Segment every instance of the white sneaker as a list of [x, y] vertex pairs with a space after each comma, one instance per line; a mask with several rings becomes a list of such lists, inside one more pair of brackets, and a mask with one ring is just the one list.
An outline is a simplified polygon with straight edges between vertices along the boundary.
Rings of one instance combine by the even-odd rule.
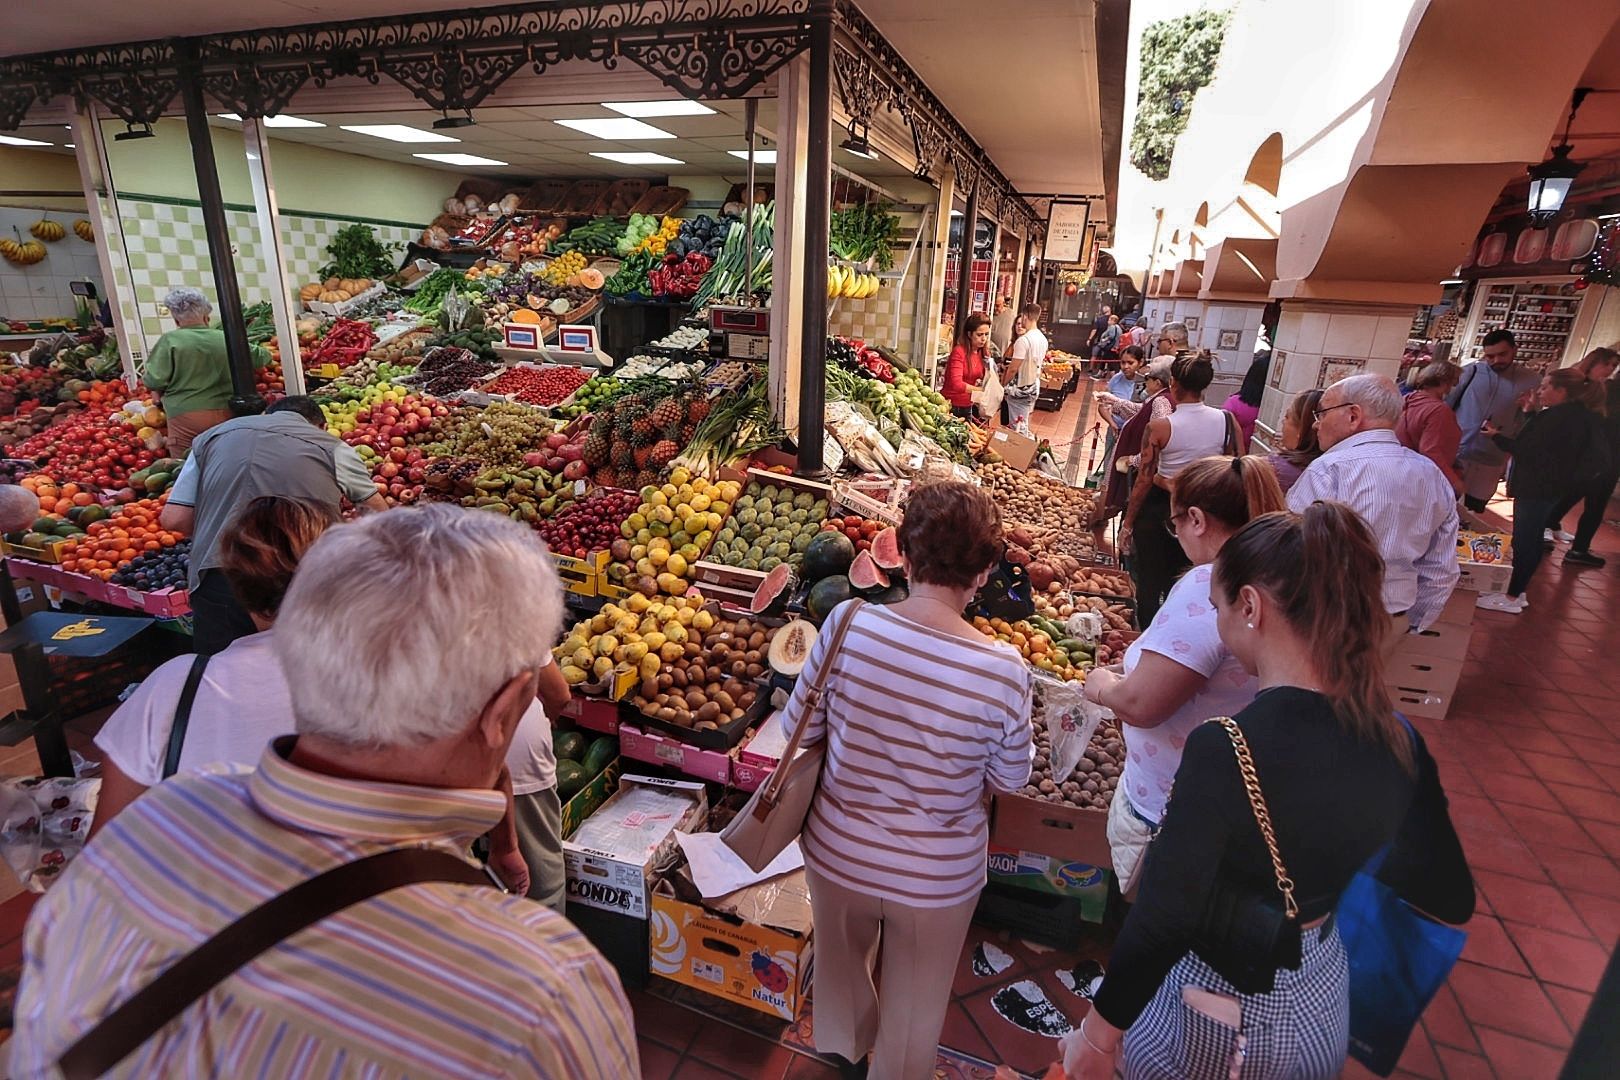
[[1513, 598], [1504, 594], [1481, 594], [1476, 601], [1477, 608], [1499, 612], [1517, 614], [1522, 612], [1527, 606], [1521, 598]]
[[1552, 531], [1551, 535], [1554, 539], [1561, 542], [1568, 543], [1572, 542], [1574, 538], [1574, 534], [1562, 530]]

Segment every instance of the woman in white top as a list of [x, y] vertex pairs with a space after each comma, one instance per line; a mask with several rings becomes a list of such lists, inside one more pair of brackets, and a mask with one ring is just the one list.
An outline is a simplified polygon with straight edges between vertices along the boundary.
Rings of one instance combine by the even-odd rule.
[[1004, 393], [1010, 425], [1019, 433], [1030, 434], [1029, 419], [1039, 394], [1041, 373], [1049, 346], [1048, 338], [1038, 329], [1042, 310], [1039, 304], [1031, 303], [1020, 309], [1017, 325], [1019, 336], [1013, 344], [1003, 377]]
[[[784, 715], [787, 731], [804, 721], [806, 691], [827, 667], [823, 708], [809, 719], [804, 744], [827, 743], [826, 759], [801, 841], [811, 893], [817, 940], [815, 1046], [855, 1070], [873, 1052], [870, 1075], [888, 1080], [931, 1079], [957, 960], [986, 875], [989, 790], [1014, 791], [1027, 783], [1032, 763], [1031, 674], [1015, 650], [987, 639], [961, 615], [1000, 558], [1002, 532], [999, 512], [989, 494], [967, 483], [944, 483], [917, 489], [911, 496], [898, 538], [911, 591], [908, 599], [887, 607], [845, 603], [830, 614]], [[845, 646], [830, 656], [827, 644], [847, 620]], [[883, 990], [873, 988], [873, 964], [880, 944]]]
[[1172, 588], [1165, 603], [1140, 638], [1126, 650], [1123, 676], [1105, 668], [1091, 672], [1083, 688], [1087, 698], [1112, 710], [1121, 721], [1128, 754], [1116, 796], [1111, 805], [1108, 826], [1114, 868], [1124, 893], [1132, 886], [1148, 844], [1162, 820], [1185, 741], [1195, 727], [1212, 717], [1232, 715], [1247, 706], [1257, 694], [1257, 682], [1221, 641], [1210, 596], [1211, 566], [1225, 542], [1255, 517], [1286, 508], [1273, 468], [1261, 457], [1207, 457], [1182, 468], [1174, 480], [1169, 532], [1194, 565]]
[[1170, 510], [1169, 484], [1180, 470], [1192, 462], [1217, 454], [1237, 455], [1239, 446], [1235, 423], [1225, 411], [1204, 405], [1201, 397], [1213, 379], [1213, 365], [1205, 354], [1180, 356], [1171, 368], [1171, 396], [1175, 409], [1169, 416], [1150, 422], [1138, 464], [1138, 474], [1125, 511], [1119, 541], [1120, 550], [1130, 556], [1136, 591], [1138, 621], [1144, 626], [1152, 621], [1176, 577], [1189, 565], [1183, 551], [1166, 531]]

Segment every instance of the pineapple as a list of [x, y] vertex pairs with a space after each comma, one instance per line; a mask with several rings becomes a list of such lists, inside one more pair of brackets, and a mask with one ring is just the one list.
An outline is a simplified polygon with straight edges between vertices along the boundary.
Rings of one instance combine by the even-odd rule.
[[611, 449], [610, 434], [611, 423], [604, 418], [593, 423], [588, 433], [582, 449], [583, 460], [590, 466], [601, 466], [608, 463]]
[[653, 466], [660, 469], [667, 465], [679, 454], [680, 448], [676, 442], [666, 438], [658, 442], [651, 448], [650, 461]]
[[685, 411], [680, 401], [673, 397], [667, 397], [658, 402], [651, 412], [651, 419], [656, 429], [660, 431], [667, 431], [672, 425], [677, 426], [684, 420]]
[[694, 398], [688, 405], [686, 418], [689, 423], [694, 424], [701, 423], [711, 413], [711, 402], [705, 397], [700, 396]]
[[621, 469], [632, 467], [634, 460], [634, 447], [628, 442], [615, 441], [612, 446], [611, 455], [612, 466]]
[[649, 460], [652, 454], [652, 447], [648, 445], [634, 447], [633, 456], [635, 464], [638, 470], [644, 470], [648, 467]]

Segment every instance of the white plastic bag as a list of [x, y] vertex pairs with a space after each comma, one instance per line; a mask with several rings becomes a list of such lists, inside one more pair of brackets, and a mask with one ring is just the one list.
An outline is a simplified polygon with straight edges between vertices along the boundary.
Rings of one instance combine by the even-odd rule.
[[973, 393], [972, 398], [982, 414], [987, 417], [994, 417], [998, 415], [1003, 396], [1003, 388], [994, 366], [987, 364], [985, 377], [982, 387]]
[[1051, 743], [1050, 765], [1052, 781], [1060, 785], [1073, 773], [1102, 720], [1112, 713], [1084, 698], [1082, 684], [1059, 679], [1037, 671], [1034, 675], [1038, 692], [1037, 722], [1045, 724]]

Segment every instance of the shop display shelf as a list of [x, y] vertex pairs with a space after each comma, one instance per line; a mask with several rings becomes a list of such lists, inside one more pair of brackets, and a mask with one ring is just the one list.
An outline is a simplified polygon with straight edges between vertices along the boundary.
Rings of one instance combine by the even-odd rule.
[[621, 719], [621, 711], [616, 701], [575, 692], [571, 696], [569, 704], [563, 708], [561, 715], [570, 719], [580, 728], [604, 734], [617, 734]]
[[620, 700], [621, 720], [620, 729], [621, 735], [627, 725], [650, 734], [661, 734], [688, 745], [725, 754], [740, 743], [749, 729], [770, 711], [770, 687], [764, 682], [747, 684], [757, 692], [753, 705], [745, 711], [743, 716], [712, 729], [686, 728], [643, 712], [627, 701]]

